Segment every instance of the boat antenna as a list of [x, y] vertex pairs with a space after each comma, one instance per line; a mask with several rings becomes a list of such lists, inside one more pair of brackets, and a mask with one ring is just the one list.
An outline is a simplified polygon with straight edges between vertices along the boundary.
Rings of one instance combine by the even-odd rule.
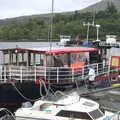
[[89, 32], [90, 26], [95, 27], [95, 11], [94, 9], [92, 19], [92, 23], [88, 22], [88, 23], [83, 22], [83, 26], [87, 26], [87, 37], [86, 38], [88, 43], [89, 39]]
[[89, 21], [88, 23], [83, 22], [83, 26], [87, 26], [87, 38], [86, 38], [88, 43], [89, 39], [89, 32], [90, 26], [94, 26], [92, 21], [92, 25]]
[[93, 12], [93, 17], [92, 26], [95, 26], [95, 9]]

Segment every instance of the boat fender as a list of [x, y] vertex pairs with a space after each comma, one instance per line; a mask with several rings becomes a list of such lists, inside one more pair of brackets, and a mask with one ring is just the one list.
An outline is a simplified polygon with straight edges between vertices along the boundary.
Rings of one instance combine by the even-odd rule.
[[32, 107], [32, 106], [31, 102], [25, 102], [23, 103], [22, 104], [22, 108], [28, 108]]

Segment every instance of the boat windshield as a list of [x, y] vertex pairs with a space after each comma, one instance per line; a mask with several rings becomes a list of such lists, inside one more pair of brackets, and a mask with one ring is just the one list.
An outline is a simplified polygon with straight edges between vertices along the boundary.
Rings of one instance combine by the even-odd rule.
[[89, 113], [84, 112], [70, 111], [66, 110], [62, 110], [55, 115], [57, 116], [69, 118], [84, 119], [91, 120], [93, 119], [87, 114]]
[[104, 114], [98, 109], [95, 110], [88, 113], [84, 112], [71, 111], [65, 110], [61, 110], [58, 114], [57, 112], [56, 116], [66, 117], [70, 118], [69, 117], [80, 119], [84, 119], [95, 120], [99, 118], [103, 117]]
[[96, 109], [96, 110], [89, 112], [90, 116], [95, 120], [103, 116], [102, 110], [101, 112], [99, 109]]

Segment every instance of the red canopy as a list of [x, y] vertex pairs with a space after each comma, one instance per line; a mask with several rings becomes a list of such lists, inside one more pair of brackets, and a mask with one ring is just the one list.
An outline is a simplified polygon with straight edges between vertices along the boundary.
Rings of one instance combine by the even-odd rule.
[[1, 51], [29, 51], [39, 53], [52, 54], [56, 54], [69, 53], [86, 52], [98, 51], [100, 49], [95, 48], [85, 47], [62, 47], [56, 46], [58, 47], [51, 47], [53, 48], [46, 47], [32, 48], [16, 48], [4, 49]]

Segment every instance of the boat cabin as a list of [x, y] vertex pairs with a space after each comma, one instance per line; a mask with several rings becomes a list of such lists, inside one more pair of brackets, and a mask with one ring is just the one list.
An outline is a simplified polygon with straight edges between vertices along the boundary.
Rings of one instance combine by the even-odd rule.
[[[90, 56], [91, 53], [95, 53], [98, 52], [98, 49], [94, 48], [80, 47], [52, 47], [51, 49], [48, 47], [41, 47], [39, 48], [18, 48], [6, 49], [2, 50], [4, 55], [4, 65], [8, 65], [25, 66], [38, 66], [55, 67], [65, 67], [63, 66], [70, 67], [79, 67], [84, 65], [85, 64], [89, 64], [87, 63], [92, 61], [88, 61], [91, 59]], [[93, 55], [92, 57], [94, 57]]]
[[98, 63], [96, 55], [98, 55], [99, 50], [97, 48], [83, 47], [64, 47], [62, 46], [60, 47], [56, 46], [58, 47], [54, 47], [48, 48], [50, 47], [31, 48], [18, 48], [4, 49], [2, 50], [3, 54], [3, 74], [1, 77], [1, 79], [7, 80], [8, 79], [13, 79], [22, 81], [25, 80], [39, 80], [41, 79], [48, 80], [49, 78], [49, 82], [56, 83], [62, 82], [63, 83], [70, 83], [75, 82], [75, 79], [80, 80], [82, 76], [81, 75], [82, 71], [81, 70], [85, 65], [93, 63]]

